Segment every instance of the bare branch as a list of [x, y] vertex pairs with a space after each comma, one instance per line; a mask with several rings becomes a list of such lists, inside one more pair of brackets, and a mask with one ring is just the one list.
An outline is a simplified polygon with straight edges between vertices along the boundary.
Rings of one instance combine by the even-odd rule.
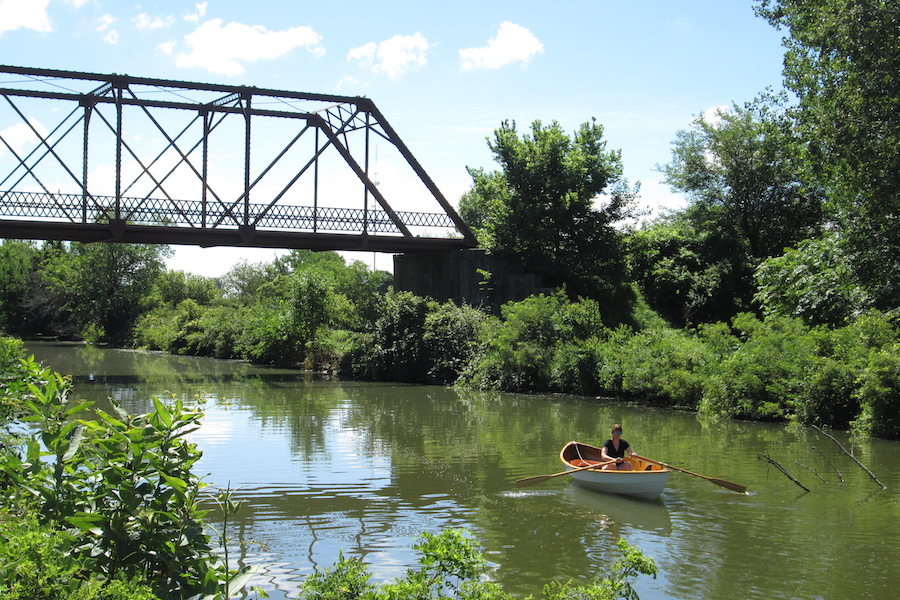
[[837, 469], [828, 459], [821, 450], [815, 447], [811, 449], [820, 453], [827, 464], [834, 470], [838, 477], [839, 482], [842, 486], [844, 483], [844, 479], [840, 470]]
[[805, 486], [801, 483], [794, 477], [776, 461], [766, 454], [758, 454], [758, 459], [766, 462], [773, 465], [792, 481], [797, 485], [807, 492], [811, 491]]
[[797, 461], [794, 462], [803, 468], [804, 468], [808, 470], [818, 477], [822, 482], [826, 482], [826, 480], [818, 474], [818, 472], [811, 468]]
[[812, 424], [812, 427], [830, 439], [848, 456], [868, 474], [871, 479], [881, 486], [882, 489], [887, 489], [887, 486], [880, 482], [876, 476], [864, 465], [855, 457], [843, 447], [841, 443], [832, 436], [817, 426]]

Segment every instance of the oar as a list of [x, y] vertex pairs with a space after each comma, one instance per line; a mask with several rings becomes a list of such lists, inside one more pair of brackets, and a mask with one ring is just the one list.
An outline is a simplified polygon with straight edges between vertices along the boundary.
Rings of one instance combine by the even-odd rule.
[[712, 483], [739, 493], [745, 493], [747, 488], [740, 484], [717, 478], [707, 476], [696, 473], [677, 467], [658, 461], [634, 454], [633, 456], [642, 460], [670, 469], [691, 475], [711, 482]]
[[553, 474], [528, 477], [516, 480], [517, 487], [524, 487], [534, 485], [556, 477], [573, 473], [578, 471], [601, 467], [615, 463], [615, 460], [614, 460], [592, 464]]

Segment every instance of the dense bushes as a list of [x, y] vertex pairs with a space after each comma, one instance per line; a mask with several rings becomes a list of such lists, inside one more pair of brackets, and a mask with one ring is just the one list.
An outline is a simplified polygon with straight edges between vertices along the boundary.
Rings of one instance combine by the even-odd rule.
[[347, 361], [349, 372], [358, 377], [369, 379], [421, 383], [453, 383], [470, 359], [487, 316], [472, 307], [458, 306], [451, 302], [441, 304], [404, 292], [385, 294], [378, 308], [378, 314], [370, 332], [357, 336]]
[[[95, 418], [87, 419], [90, 403], [69, 400], [70, 381], [28, 360], [20, 363], [18, 376], [5, 380], [1, 396], [10, 409], [0, 428], [0, 522], [21, 521], [26, 527], [1, 527], [0, 575], [4, 589], [17, 598], [144, 598], [181, 599], [222, 591], [232, 574], [213, 552], [198, 503], [203, 485], [191, 471], [201, 452], [184, 437], [197, 428], [201, 414], [185, 408], [179, 400], [170, 407], [155, 399], [155, 410], [143, 417], [94, 411]], [[16, 421], [33, 424], [34, 429], [10, 428]]]
[[859, 431], [887, 437], [900, 437], [900, 333], [896, 322], [886, 315], [865, 315], [844, 328], [809, 327], [798, 318], [772, 317], [764, 319], [742, 312], [728, 324], [706, 325], [693, 332], [656, 325], [637, 331], [623, 326], [611, 331], [600, 325], [600, 308], [592, 301], [571, 302], [560, 295], [539, 296], [504, 306], [501, 317], [490, 317], [482, 328], [477, 352], [459, 382], [470, 387], [504, 390], [604, 394], [694, 409], [708, 415], [765, 420], [791, 419], [842, 428], [853, 426]]

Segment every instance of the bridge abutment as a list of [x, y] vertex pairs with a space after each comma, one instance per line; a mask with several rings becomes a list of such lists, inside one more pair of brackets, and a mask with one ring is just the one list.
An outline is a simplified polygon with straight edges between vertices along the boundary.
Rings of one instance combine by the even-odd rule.
[[452, 300], [458, 304], [464, 303], [498, 312], [501, 305], [507, 302], [522, 300], [535, 293], [550, 292], [550, 288], [544, 287], [541, 276], [530, 273], [507, 261], [503, 261], [482, 249], [466, 249], [452, 251], [407, 253], [394, 256], [394, 286], [397, 291], [408, 291], [420, 296], [426, 296], [441, 302]]

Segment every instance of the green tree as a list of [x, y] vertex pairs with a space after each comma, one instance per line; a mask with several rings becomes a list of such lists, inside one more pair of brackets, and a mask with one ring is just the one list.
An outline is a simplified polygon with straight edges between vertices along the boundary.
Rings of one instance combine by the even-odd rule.
[[742, 107], [736, 105], [728, 110], [720, 110], [716, 118], [698, 117], [691, 130], [678, 132], [673, 151], [673, 161], [662, 168], [668, 182], [674, 189], [686, 193], [691, 203], [687, 212], [690, 218], [704, 229], [728, 231], [745, 247], [745, 255], [752, 262], [780, 254], [787, 247], [816, 233], [822, 221], [821, 192], [803, 183], [801, 166], [796, 157], [798, 141], [792, 130], [791, 122], [773, 99], [763, 97]]
[[0, 246], [0, 331], [15, 334], [22, 334], [31, 333], [29, 325], [29, 316], [26, 310], [26, 302], [31, 279], [38, 260], [38, 252], [32, 243], [14, 240], [4, 240]]
[[221, 298], [223, 294], [222, 290], [217, 286], [215, 279], [181, 271], [163, 271], [156, 280], [154, 288], [154, 301], [171, 306], [175, 306], [187, 299], [191, 299], [202, 305], [208, 305]]
[[808, 324], [825, 324], [836, 326], [847, 324], [870, 305], [870, 299], [857, 279], [847, 256], [842, 250], [837, 234], [829, 233], [822, 237], [805, 240], [780, 256], [769, 258], [760, 265], [756, 272], [757, 288], [757, 299], [767, 315], [793, 316], [802, 318]]
[[556, 286], [566, 284], [570, 294], [609, 298], [622, 293], [625, 274], [621, 232], [613, 225], [629, 215], [635, 192], [629, 190], [622, 177], [621, 152], [607, 151], [602, 126], [593, 121], [581, 125], [570, 138], [556, 121], [547, 126], [538, 121], [532, 122], [530, 134], [519, 135], [515, 122], [504, 121], [487, 143], [502, 170], [493, 172], [470, 168], [474, 186], [460, 201], [461, 214], [474, 226], [485, 246], [502, 255], [514, 257], [535, 273], [541, 274], [548, 284]]
[[122, 344], [129, 339], [134, 322], [149, 306], [149, 298], [156, 281], [164, 270], [163, 259], [172, 251], [166, 246], [134, 244], [100, 243], [92, 244], [72, 243], [69, 251], [61, 250], [53, 252], [44, 263], [41, 275], [44, 284], [58, 296], [64, 299], [64, 306], [83, 335], [111, 340]]
[[737, 258], [744, 256], [743, 247], [731, 231], [711, 227], [705, 230], [706, 222], [696, 223], [687, 212], [683, 211], [662, 217], [634, 232], [628, 238], [630, 269], [648, 304], [672, 324], [683, 326], [729, 319], [732, 315], [749, 308], [748, 299], [752, 293], [749, 264]]
[[[719, 111], [715, 118], [698, 117], [690, 130], [678, 132], [671, 163], [661, 168], [671, 186], [687, 195], [690, 203], [681, 217], [688, 226], [680, 230], [691, 235], [697, 264], [680, 264], [675, 273], [706, 274], [714, 277], [693, 277], [688, 294], [680, 302], [686, 317], [698, 297], [714, 298], [719, 305], [729, 306], [727, 314], [717, 311], [707, 316], [727, 320], [737, 312], [751, 308], [754, 293], [753, 274], [755, 267], [764, 259], [781, 254], [785, 248], [817, 233], [823, 221], [821, 191], [804, 183], [797, 148], [799, 142], [777, 99], [763, 97], [744, 106]], [[638, 277], [653, 282], [652, 272], [668, 270], [665, 262], [682, 250], [675, 248], [662, 253], [660, 262], [646, 255], [641, 258], [646, 262]], [[678, 306], [678, 300], [669, 299], [668, 303]]]
[[793, 113], [800, 136], [809, 175], [824, 187], [844, 229], [850, 257], [858, 278], [870, 288], [876, 306], [885, 310], [900, 306], [900, 227], [896, 221], [900, 210], [900, 43], [900, 11], [895, 0], [758, 0], [757, 12], [775, 27], [786, 29], [784, 72], [784, 85], [798, 96], [798, 105]]

